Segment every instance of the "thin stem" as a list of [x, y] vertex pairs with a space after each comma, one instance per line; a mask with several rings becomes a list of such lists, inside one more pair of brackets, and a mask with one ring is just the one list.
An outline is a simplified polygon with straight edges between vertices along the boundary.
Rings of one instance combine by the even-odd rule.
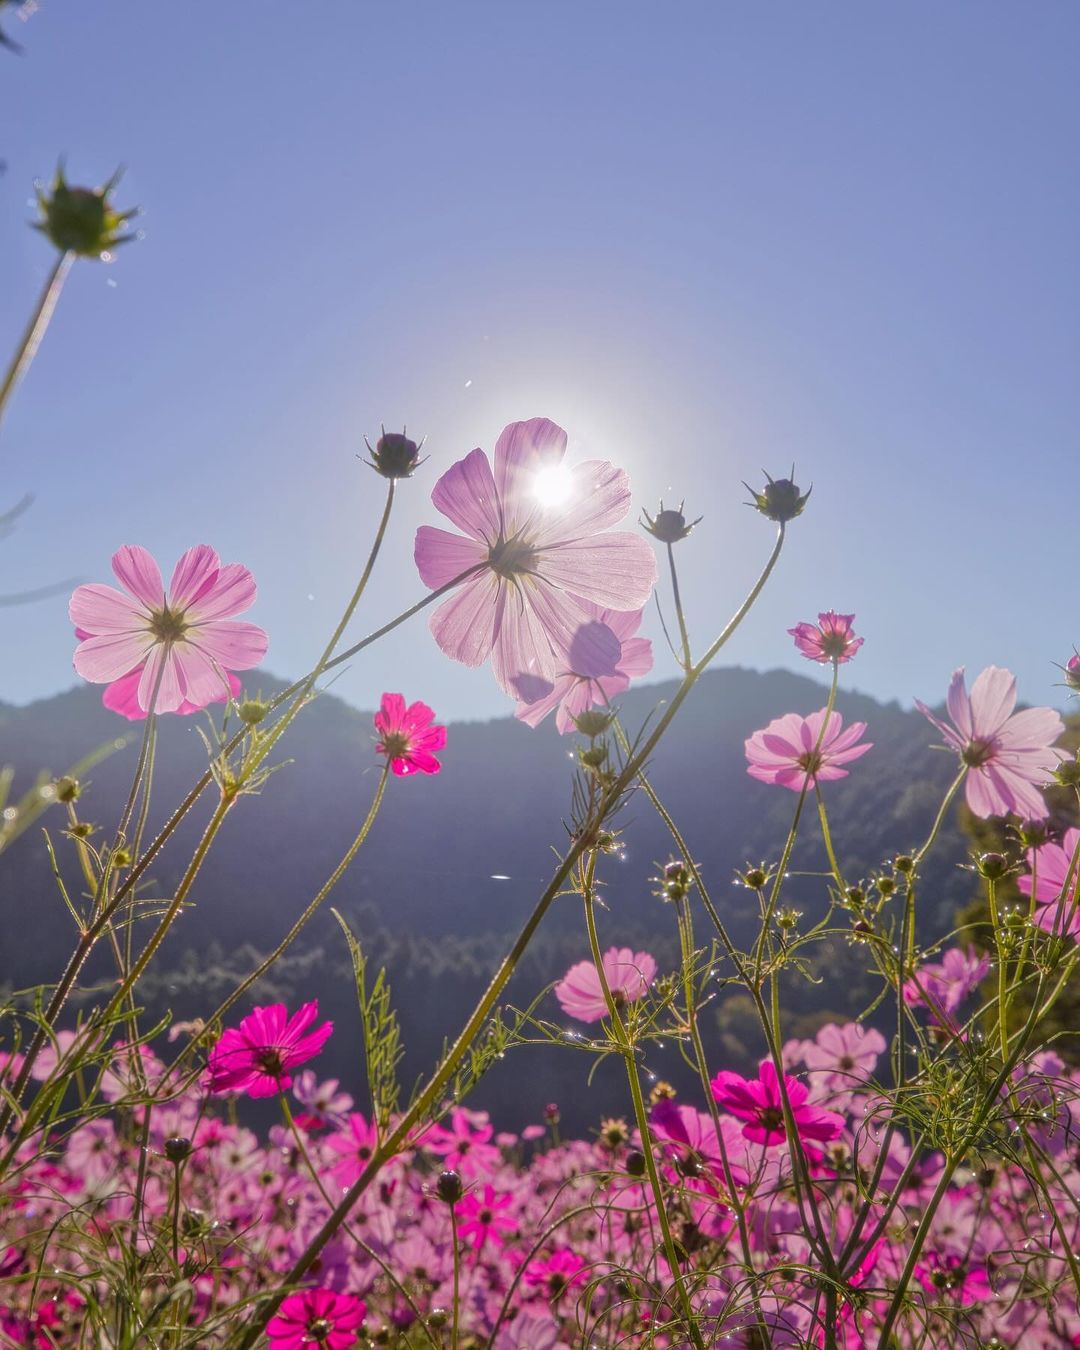
[[29, 367], [43, 338], [52, 316], [68, 273], [75, 257], [73, 252], [59, 253], [39, 296], [37, 303], [0, 388], [0, 419], [2, 417], [9, 399], [19, 381]]
[[681, 599], [673, 547], [668, 541], [667, 550], [672, 585], [673, 599], [679, 626], [682, 651], [682, 665], [684, 670], [690, 670], [692, 663], [689, 636]]
[[456, 1203], [450, 1203], [450, 1218], [453, 1254], [453, 1297], [451, 1339], [452, 1350], [458, 1350], [459, 1339], [460, 1305], [459, 1289], [460, 1285], [460, 1251]]

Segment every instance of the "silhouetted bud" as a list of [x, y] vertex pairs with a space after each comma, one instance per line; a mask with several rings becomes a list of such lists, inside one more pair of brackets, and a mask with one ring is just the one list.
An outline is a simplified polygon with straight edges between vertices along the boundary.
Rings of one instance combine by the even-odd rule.
[[745, 886], [753, 890], [762, 890], [768, 882], [768, 873], [764, 867], [750, 867], [742, 874], [740, 879]]
[[1069, 787], [1080, 785], [1080, 761], [1073, 759], [1062, 763], [1055, 772], [1055, 777], [1060, 784]]
[[428, 1318], [428, 1323], [430, 1327], [437, 1330], [446, 1326], [451, 1318], [449, 1312], [445, 1307], [437, 1306], [430, 1311]]
[[895, 870], [899, 873], [907, 875], [913, 872], [915, 864], [914, 858], [910, 855], [904, 854], [900, 854], [894, 860], [893, 865]]
[[625, 1160], [625, 1169], [628, 1174], [635, 1177], [642, 1177], [646, 1171], [646, 1161], [644, 1155], [639, 1151], [635, 1150], [628, 1154]]
[[865, 893], [862, 887], [855, 885], [846, 888], [845, 894], [845, 898], [848, 904], [855, 908], [860, 908], [863, 904], [865, 900]]
[[402, 433], [386, 433], [384, 428], [373, 449], [366, 437], [364, 438], [371, 457], [366, 463], [381, 475], [389, 479], [409, 478], [421, 462], [418, 455], [422, 446], [406, 436], [404, 427]]
[[590, 709], [573, 718], [574, 724], [579, 733], [593, 739], [602, 735], [609, 729], [614, 717], [614, 712], [605, 712], [594, 709]]
[[768, 518], [776, 522], [781, 523], [791, 520], [801, 514], [812, 491], [812, 487], [804, 495], [793, 481], [794, 465], [792, 471], [792, 479], [774, 479], [766, 472], [767, 484], [760, 493], [743, 483], [754, 499], [749, 504]]
[[896, 883], [893, 878], [886, 876], [880, 876], [875, 880], [875, 885], [880, 895], [884, 897], [889, 897], [896, 891]]
[[118, 847], [112, 852], [111, 857], [112, 862], [115, 867], [127, 867], [131, 865], [133, 860], [131, 852], [126, 847]]
[[668, 544], [672, 544], [686, 538], [703, 517], [699, 517], [688, 524], [684, 515], [684, 502], [676, 509], [666, 509], [661, 500], [656, 517], [650, 517], [647, 511], [643, 511], [642, 527], [661, 542]]
[[174, 1164], [178, 1164], [186, 1159], [192, 1151], [192, 1145], [190, 1139], [182, 1136], [173, 1136], [164, 1141], [164, 1153], [166, 1158]]
[[463, 1186], [460, 1174], [453, 1169], [447, 1169], [440, 1172], [436, 1185], [436, 1191], [440, 1199], [449, 1205], [455, 1205], [463, 1196]]
[[1021, 842], [1025, 848], [1038, 848], [1047, 842], [1049, 835], [1048, 824], [1044, 821], [1027, 821], [1022, 824], [1019, 831]]
[[123, 233], [124, 225], [138, 213], [138, 207], [121, 213], [114, 209], [109, 198], [120, 177], [119, 169], [100, 189], [72, 188], [65, 181], [62, 165], [57, 168], [51, 189], [48, 193], [39, 186], [36, 190], [41, 219], [33, 224], [63, 253], [70, 252], [82, 257], [107, 259], [110, 250], [137, 237], [133, 233]]
[[1076, 692], [1080, 692], [1080, 654], [1075, 654], [1069, 660], [1064, 670], [1066, 683], [1070, 689]]
[[56, 780], [54, 787], [57, 800], [64, 803], [71, 803], [78, 799], [82, 790], [81, 785], [78, 780], [70, 776], [64, 776]]

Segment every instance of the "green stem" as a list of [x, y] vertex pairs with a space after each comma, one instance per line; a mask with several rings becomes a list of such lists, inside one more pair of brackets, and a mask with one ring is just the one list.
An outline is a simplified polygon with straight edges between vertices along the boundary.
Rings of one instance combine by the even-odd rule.
[[36, 306], [0, 388], [0, 419], [2, 417], [11, 394], [31, 363], [43, 338], [52, 316], [68, 273], [75, 257], [74, 252], [59, 253], [42, 289]]
[[669, 541], [667, 548], [673, 595], [673, 599], [679, 626], [682, 649], [682, 665], [684, 670], [690, 670], [692, 663], [689, 636], [681, 599], [673, 548]]
[[453, 1256], [453, 1304], [452, 1311], [451, 1344], [452, 1350], [458, 1350], [459, 1339], [460, 1305], [459, 1291], [460, 1287], [460, 1250], [456, 1209], [456, 1203], [450, 1203], [450, 1216]]

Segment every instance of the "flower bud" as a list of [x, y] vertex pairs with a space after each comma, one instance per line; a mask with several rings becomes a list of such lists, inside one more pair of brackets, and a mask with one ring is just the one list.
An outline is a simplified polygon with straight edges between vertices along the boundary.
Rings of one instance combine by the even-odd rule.
[[69, 834], [73, 837], [79, 839], [86, 839], [90, 837], [94, 831], [94, 826], [88, 822], [80, 821], [70, 827]]
[[1027, 821], [1022, 824], [1019, 831], [1021, 842], [1025, 848], [1038, 848], [1047, 842], [1049, 835], [1048, 824], [1044, 821]]
[[802, 916], [802, 912], [790, 907], [785, 906], [779, 909], [776, 915], [776, 922], [778, 927], [782, 930], [789, 931], [794, 929], [798, 926], [798, 921]]
[[71, 253], [83, 257], [106, 259], [110, 250], [137, 237], [132, 233], [122, 233], [125, 224], [138, 213], [138, 207], [120, 213], [112, 207], [109, 196], [121, 176], [118, 170], [100, 189], [72, 188], [65, 181], [62, 165], [57, 168], [50, 193], [37, 187], [37, 199], [42, 218], [34, 224], [61, 253]]
[[763, 866], [749, 867], [741, 874], [740, 879], [743, 885], [752, 890], [759, 891], [765, 887], [768, 881], [768, 872]]
[[249, 698], [241, 701], [237, 706], [237, 714], [241, 722], [248, 726], [255, 726], [262, 722], [270, 711], [270, 704], [260, 699]]
[[1080, 692], [1080, 654], [1074, 654], [1067, 663], [1065, 668], [1065, 679], [1067, 686], [1075, 692]]
[[573, 718], [576, 729], [579, 733], [592, 739], [596, 739], [607, 731], [613, 720], [614, 712], [604, 712], [594, 709], [590, 709]]
[[192, 1151], [192, 1145], [190, 1139], [182, 1136], [173, 1136], [166, 1139], [163, 1146], [165, 1157], [174, 1164], [178, 1164], [186, 1159]]
[[111, 859], [114, 866], [118, 868], [131, 866], [133, 859], [131, 851], [124, 847], [118, 847], [111, 853]]
[[1073, 787], [1080, 785], [1080, 761], [1073, 759], [1062, 763], [1055, 772], [1055, 779], [1064, 786]]
[[644, 1155], [639, 1151], [636, 1150], [629, 1153], [625, 1160], [625, 1170], [631, 1176], [640, 1178], [646, 1173], [646, 1161]]
[[1002, 854], [994, 852], [987, 852], [979, 855], [976, 866], [979, 873], [984, 879], [997, 881], [1006, 876], [1009, 870], [1009, 860]]
[[366, 463], [382, 476], [389, 479], [409, 478], [421, 462], [419, 455], [422, 443], [418, 444], [406, 436], [404, 427], [402, 433], [386, 433], [384, 427], [374, 449], [368, 440], [364, 438], [371, 457]]
[[78, 780], [70, 776], [64, 776], [56, 780], [54, 785], [56, 799], [63, 803], [70, 803], [76, 801], [81, 794], [82, 788]]
[[608, 750], [605, 744], [596, 744], [578, 751], [578, 757], [581, 764], [588, 769], [598, 770], [603, 767], [608, 757]]
[[895, 857], [893, 863], [894, 870], [899, 873], [907, 876], [913, 872], [915, 864], [914, 858], [910, 855], [902, 854]]
[[549, 1103], [544, 1107], [543, 1114], [545, 1121], [552, 1125], [556, 1125], [560, 1122], [561, 1116], [559, 1107], [557, 1103]]
[[665, 508], [661, 499], [656, 517], [650, 517], [647, 511], [643, 511], [642, 527], [661, 542], [670, 545], [687, 537], [703, 517], [698, 518], [688, 524], [684, 515], [685, 502], [681, 502], [678, 509]]
[[775, 480], [766, 472], [767, 483], [760, 493], [743, 483], [754, 499], [749, 504], [769, 519], [779, 523], [783, 523], [796, 517], [801, 514], [812, 491], [812, 487], [804, 495], [793, 481], [794, 465], [792, 471], [792, 479], [781, 479]]
[[664, 1080], [658, 1080], [654, 1085], [650, 1093], [650, 1103], [654, 1105], [661, 1100], [670, 1099], [674, 1099], [677, 1094], [676, 1089], [668, 1082]]
[[461, 1176], [456, 1170], [446, 1169], [440, 1172], [436, 1185], [436, 1192], [439, 1198], [449, 1205], [455, 1205], [463, 1196], [463, 1186]]
[[877, 878], [874, 883], [880, 895], [886, 898], [894, 894], [896, 887], [896, 883], [894, 879], [884, 875]]
[[865, 893], [862, 887], [853, 885], [846, 888], [845, 893], [845, 901], [852, 907], [857, 909], [861, 907], [865, 901]]
[[432, 1328], [438, 1330], [446, 1326], [450, 1319], [450, 1315], [447, 1309], [441, 1306], [437, 1306], [431, 1309], [428, 1318], [428, 1325]]

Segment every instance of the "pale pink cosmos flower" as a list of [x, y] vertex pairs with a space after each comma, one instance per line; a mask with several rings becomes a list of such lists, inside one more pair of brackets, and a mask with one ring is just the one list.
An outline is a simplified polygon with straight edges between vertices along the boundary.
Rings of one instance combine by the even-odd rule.
[[330, 1020], [309, 1031], [318, 1016], [318, 1001], [314, 1000], [305, 1004], [290, 1018], [284, 1003], [257, 1007], [234, 1028], [226, 1029], [209, 1055], [209, 1091], [216, 1093], [245, 1092], [252, 1097], [271, 1096], [292, 1086], [292, 1079], [289, 1070], [311, 1059], [320, 1052], [334, 1029]]
[[1080, 844], [1080, 829], [1070, 828], [1064, 835], [1061, 843], [1049, 842], [1027, 851], [1026, 858], [1034, 874], [1017, 877], [1017, 887], [1024, 894], [1030, 897], [1034, 880], [1037, 909], [1034, 917], [1036, 924], [1050, 932], [1080, 938], [1080, 862], [1073, 864]]
[[802, 1060], [809, 1069], [822, 1076], [826, 1086], [844, 1089], [865, 1081], [872, 1072], [879, 1057], [886, 1048], [885, 1039], [878, 1030], [853, 1023], [842, 1025], [828, 1023], [821, 1027], [813, 1040], [802, 1045]]
[[[644, 996], [656, 977], [657, 963], [648, 952], [634, 952], [629, 948], [612, 948], [603, 954], [602, 961], [606, 979], [615, 1005], [619, 1008]], [[562, 1008], [568, 1015], [585, 1022], [595, 1022], [607, 1016], [608, 1010], [598, 974], [592, 961], [583, 961], [573, 965], [555, 986], [555, 994]]]
[[[748, 1080], [730, 1071], [721, 1071], [711, 1081], [713, 1096], [719, 1105], [744, 1122], [742, 1134], [751, 1141], [768, 1147], [785, 1141], [783, 1102], [777, 1070], [770, 1059], [760, 1063], [758, 1078]], [[844, 1123], [843, 1116], [809, 1103], [807, 1086], [785, 1073], [784, 1082], [796, 1131], [801, 1141], [829, 1142], [840, 1134]]]
[[977, 952], [970, 944], [966, 951], [958, 946], [947, 950], [939, 963], [923, 963], [903, 987], [904, 1001], [910, 1005], [926, 1004], [936, 1013], [953, 1014], [989, 973], [990, 964], [988, 955]]
[[[145, 667], [145, 663], [128, 674], [109, 684], [103, 692], [102, 701], [104, 707], [132, 721], [144, 720], [149, 713], [139, 703], [138, 692]], [[208, 700], [208, 704], [216, 703], [238, 698], [242, 689], [239, 677], [225, 671], [225, 682], [213, 699]], [[182, 715], [188, 715], [200, 711], [204, 705], [196, 704], [186, 699], [172, 712]], [[84, 630], [76, 630], [76, 636], [80, 638], [88, 636]]]
[[220, 698], [228, 687], [227, 672], [252, 668], [266, 656], [267, 636], [261, 628], [233, 617], [249, 608], [256, 598], [255, 582], [247, 568], [235, 563], [222, 564], [216, 551], [201, 544], [181, 555], [166, 592], [157, 563], [145, 548], [127, 545], [112, 556], [112, 569], [125, 591], [101, 583], [76, 587], [69, 604], [69, 615], [78, 632], [84, 635], [74, 653], [75, 670], [91, 683], [111, 684], [141, 669], [135, 696], [140, 710], [160, 712], [177, 712], [185, 703], [199, 709]]
[[418, 771], [428, 774], [438, 774], [442, 765], [433, 752], [445, 748], [448, 730], [443, 725], [432, 725], [435, 715], [431, 708], [419, 701], [407, 706], [403, 696], [397, 693], [383, 693], [380, 709], [373, 717], [375, 728], [382, 738], [376, 746], [377, 752], [388, 757], [392, 771], [397, 776], [408, 776]]
[[434, 590], [447, 585], [473, 567], [477, 571], [431, 615], [430, 628], [441, 649], [451, 658], [475, 667], [491, 657], [494, 674], [503, 691], [517, 698], [523, 677], [554, 683], [576, 631], [587, 618], [585, 602], [620, 611], [637, 611], [646, 604], [657, 578], [656, 558], [646, 541], [628, 532], [604, 533], [627, 514], [631, 503], [628, 475], [607, 461], [589, 460], [564, 469], [567, 433], [544, 417], [507, 425], [496, 443], [493, 468], [479, 447], [451, 467], [434, 486], [432, 502], [464, 535], [424, 525], [417, 531], [414, 557], [423, 582]]
[[847, 770], [841, 766], [860, 757], [873, 747], [871, 742], [857, 743], [867, 728], [864, 722], [854, 722], [844, 731], [840, 714], [833, 710], [825, 724], [826, 708], [804, 717], [793, 713], [774, 720], [746, 740], [745, 747], [749, 775], [763, 782], [801, 791], [807, 784], [839, 779], [847, 776]]
[[814, 625], [805, 621], [786, 631], [794, 637], [796, 646], [803, 656], [811, 660], [825, 664], [832, 662], [839, 664], [850, 661], [864, 642], [864, 638], [855, 636], [852, 626], [855, 616], [839, 614], [831, 610], [819, 613], [819, 625]]
[[631, 679], [647, 674], [653, 667], [652, 643], [636, 636], [643, 617], [643, 610], [621, 612], [586, 604], [586, 610], [593, 616], [577, 630], [562, 661], [553, 683], [536, 677], [524, 677], [518, 681], [519, 701], [515, 716], [534, 728], [555, 709], [557, 730], [564, 735], [574, 730], [574, 719], [594, 705], [605, 705], [629, 687]]
[[359, 1297], [325, 1288], [300, 1290], [287, 1296], [267, 1326], [266, 1333], [272, 1350], [346, 1350], [356, 1344], [356, 1335], [366, 1316], [366, 1304]]
[[978, 674], [968, 695], [962, 666], [953, 673], [945, 703], [952, 725], [942, 721], [917, 699], [916, 706], [939, 730], [967, 767], [965, 798], [971, 812], [981, 818], [1014, 814], [1026, 820], [1043, 820], [1050, 812], [1038, 788], [1048, 785], [1066, 752], [1052, 746], [1065, 729], [1060, 715], [1048, 706], [1013, 712], [1016, 702], [1016, 680], [1011, 671], [991, 665]]

